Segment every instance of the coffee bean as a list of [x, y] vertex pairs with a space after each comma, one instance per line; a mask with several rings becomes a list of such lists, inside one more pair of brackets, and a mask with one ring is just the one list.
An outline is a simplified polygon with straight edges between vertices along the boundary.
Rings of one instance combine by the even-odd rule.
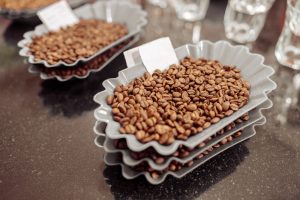
[[211, 118], [214, 118], [215, 117], [215, 113], [212, 109], [210, 112], [209, 110], [209, 114]]
[[58, 0], [24, 0], [20, 1], [4, 0], [0, 0], [0, 3], [1, 9], [8, 10], [16, 11], [29, 10], [35, 10], [35, 9], [44, 7], [49, 5], [57, 1]]
[[151, 175], [152, 178], [156, 180], [159, 178], [159, 174], [156, 172], [152, 172]]
[[230, 108], [234, 111], [237, 111], [239, 108], [239, 106], [235, 104], [230, 104]]
[[220, 143], [223, 145], [227, 143], [227, 139], [225, 137]]
[[211, 126], [211, 123], [210, 122], [206, 122], [203, 126], [204, 130], [205, 129]]
[[191, 167], [193, 164], [193, 160], [189, 160], [191, 161], [187, 162], [187, 167]]
[[170, 127], [166, 125], [161, 125], [159, 124], [155, 126], [156, 131], [157, 133], [162, 135], [168, 133], [170, 131]]
[[170, 171], [176, 171], [176, 165], [175, 164], [171, 164], [169, 168]]
[[227, 101], [223, 103], [222, 106], [222, 107], [224, 111], [228, 111], [230, 104], [230, 103], [231, 102]]
[[164, 163], [164, 158], [163, 157], [159, 157], [155, 160], [156, 164], [160, 164]]
[[117, 98], [118, 102], [124, 101], [123, 100], [124, 98], [122, 93], [118, 93], [117, 96]]
[[145, 132], [142, 130], [138, 131], [137, 130], [136, 136], [138, 140], [140, 140], [144, 138], [145, 136]]
[[187, 106], [187, 110], [192, 111], [198, 110], [197, 109], [197, 105], [195, 104], [190, 104]]
[[229, 110], [224, 114], [227, 116], [231, 116], [229, 115], [233, 114], [233, 110]]
[[216, 123], [220, 121], [220, 118], [218, 117], [214, 117], [211, 121], [211, 123], [215, 124]]
[[114, 96], [113, 95], [109, 95], [106, 100], [107, 100], [107, 103], [108, 105], [112, 105], [114, 98]]

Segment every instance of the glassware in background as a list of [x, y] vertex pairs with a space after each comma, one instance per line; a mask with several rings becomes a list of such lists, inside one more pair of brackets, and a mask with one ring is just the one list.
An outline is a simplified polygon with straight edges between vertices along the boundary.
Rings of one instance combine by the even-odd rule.
[[155, 6], [158, 6], [162, 8], [166, 8], [168, 5], [168, 0], [147, 0], [149, 4], [151, 4]]
[[255, 41], [260, 33], [264, 25], [267, 13], [275, 0], [229, 0], [225, 13], [224, 19], [225, 33], [227, 38], [236, 42], [241, 43], [246, 43]]
[[170, 1], [176, 12], [177, 16], [179, 19], [191, 22], [193, 22], [201, 20], [206, 16], [207, 11], [210, 1], [211, 0], [172, 0]]
[[285, 24], [281, 34], [277, 43], [275, 51], [275, 55], [279, 63], [286, 66], [299, 70], [300, 68], [300, 1], [294, 0], [287, 0], [287, 6]]

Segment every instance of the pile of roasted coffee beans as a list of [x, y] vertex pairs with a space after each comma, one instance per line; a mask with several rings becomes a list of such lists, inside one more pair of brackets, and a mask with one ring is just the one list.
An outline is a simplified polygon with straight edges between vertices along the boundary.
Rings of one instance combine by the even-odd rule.
[[56, 64], [61, 61], [71, 65], [73, 63], [80, 58], [87, 58], [93, 55], [103, 48], [116, 41], [129, 33], [125, 25], [114, 23], [109, 23], [102, 20], [96, 19], [82, 19], [77, 24], [63, 28], [57, 31], [48, 33], [40, 36], [35, 36], [32, 38], [32, 42], [28, 45], [30, 54], [33, 55], [35, 60], [38, 61], [44, 60], [49, 64]]
[[57, 76], [66, 79], [72, 76], [76, 75], [80, 77], [86, 76], [89, 70], [93, 70], [97, 69], [102, 66], [102, 65], [119, 51], [127, 45], [133, 39], [130, 39], [108, 50], [96, 57], [87, 62], [81, 63], [73, 67], [69, 67], [63, 66], [53, 67], [49, 68], [44, 66], [39, 66], [39, 70], [43, 73], [47, 75], [48, 77], [52, 77]]
[[[161, 155], [154, 150], [153, 148], [149, 148], [143, 151], [138, 152], [130, 151], [130, 154], [132, 158], [136, 160], [140, 160], [144, 158], [149, 158], [153, 160], [156, 164], [162, 164], [171, 157], [185, 158], [186, 157], [190, 155], [194, 150], [205, 147], [211, 140], [220, 135], [222, 135], [226, 132], [232, 130], [236, 125], [249, 120], [249, 116], [248, 113], [246, 113], [238, 119], [228, 125], [224, 128], [219, 131], [214, 135], [208, 138], [204, 141], [199, 144], [194, 148], [189, 148], [185, 146], [181, 145], [179, 147], [173, 154], [169, 156], [165, 156]], [[125, 139], [121, 140], [115, 140], [114, 143], [116, 148], [121, 149], [128, 149], [127, 144]], [[223, 144], [232, 140], [232, 136], [227, 137], [229, 138], [225, 138], [220, 142]], [[237, 134], [240, 132], [236, 133]]]
[[161, 71], [157, 70], [152, 74], [146, 73], [141, 77], [135, 79], [126, 85], [120, 85], [115, 88], [113, 95], [107, 97], [107, 104], [111, 105], [114, 120], [120, 123], [121, 127], [119, 131], [122, 134], [132, 134], [141, 142], [146, 143], [153, 140], [165, 145], [171, 144], [176, 140], [187, 140], [190, 136], [201, 133], [205, 129], [218, 122], [223, 118], [231, 115], [238, 110], [248, 102], [250, 93], [250, 85], [246, 80], [242, 79], [239, 69], [233, 66], [222, 65], [221, 63], [215, 60], [197, 59], [186, 57], [177, 65], [171, 65], [167, 70]]
[[18, 11], [22, 10], [31, 9], [35, 9], [39, 8], [44, 7], [53, 3], [57, 1], [58, 0], [0, 0], [0, 8], [2, 9], [6, 9]]

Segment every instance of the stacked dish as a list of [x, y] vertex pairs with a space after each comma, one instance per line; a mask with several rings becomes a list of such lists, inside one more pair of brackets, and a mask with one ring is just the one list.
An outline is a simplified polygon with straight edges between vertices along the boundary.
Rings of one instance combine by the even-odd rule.
[[[92, 4], [87, 4], [74, 10], [75, 15], [80, 19], [79, 23], [69, 27], [61, 29], [55, 32], [49, 32], [45, 25], [39, 25], [34, 30], [24, 34], [24, 39], [17, 44], [21, 49], [19, 54], [26, 58], [27, 62], [31, 64], [29, 68], [29, 72], [39, 74], [42, 79], [51, 79], [55, 78], [61, 81], [66, 81], [72, 78], [86, 78], [92, 72], [97, 72], [104, 68], [107, 64], [122, 52], [138, 41], [143, 27], [147, 24], [146, 13], [139, 6], [126, 1], [113, 1], [109, 2], [105, 1], [98, 1]], [[84, 42], [89, 47], [84, 52], [82, 46], [76, 46]], [[58, 42], [54, 44], [53, 40]]]
[[[160, 184], [169, 175], [179, 178], [185, 175], [211, 158], [234, 145], [255, 135], [255, 126], [265, 124], [265, 119], [260, 110], [271, 108], [272, 102], [268, 99], [267, 94], [276, 88], [276, 84], [269, 77], [274, 73], [273, 69], [263, 64], [264, 60], [262, 56], [250, 53], [246, 47], [240, 46], [233, 46], [227, 42], [221, 41], [214, 43], [207, 41], [202, 41], [196, 45], [187, 45], [180, 47], [175, 50], [177, 57], [181, 61], [180, 65], [173, 65], [164, 72], [157, 71], [150, 75], [146, 73], [146, 69], [142, 64], [120, 71], [117, 78], [109, 79], [103, 82], [105, 90], [95, 95], [94, 100], [101, 106], [96, 109], [94, 114], [97, 121], [93, 131], [98, 135], [95, 141], [96, 145], [105, 149], [104, 162], [108, 165], [121, 165], [124, 178], [131, 179], [143, 174], [151, 184]], [[147, 103], [143, 102], [147, 98]]]

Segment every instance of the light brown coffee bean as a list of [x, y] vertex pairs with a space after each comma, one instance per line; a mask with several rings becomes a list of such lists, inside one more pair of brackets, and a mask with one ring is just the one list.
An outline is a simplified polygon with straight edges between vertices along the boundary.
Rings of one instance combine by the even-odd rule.
[[114, 96], [113, 95], [109, 95], [106, 100], [106, 101], [108, 105], [112, 105], [114, 98]]
[[171, 130], [169, 126], [165, 125], [163, 125], [159, 124], [155, 126], [155, 129], [157, 133], [162, 135], [165, 134], [166, 134]]
[[216, 123], [220, 121], [220, 118], [218, 117], [214, 117], [211, 121], [211, 123], [215, 124]]
[[222, 106], [222, 107], [224, 111], [228, 111], [230, 104], [230, 103], [231, 102], [227, 101], [223, 103]]
[[189, 104], [187, 107], [187, 108], [189, 111], [193, 111], [197, 110], [197, 105], [195, 104]]
[[136, 132], [136, 136], [138, 140], [140, 140], [144, 138], [146, 134], [145, 131], [141, 130], [140, 130]]
[[204, 130], [205, 129], [211, 126], [211, 123], [210, 122], [206, 122], [203, 126]]
[[164, 163], [165, 159], [163, 157], [159, 157], [155, 160], [156, 164], [160, 164]]

